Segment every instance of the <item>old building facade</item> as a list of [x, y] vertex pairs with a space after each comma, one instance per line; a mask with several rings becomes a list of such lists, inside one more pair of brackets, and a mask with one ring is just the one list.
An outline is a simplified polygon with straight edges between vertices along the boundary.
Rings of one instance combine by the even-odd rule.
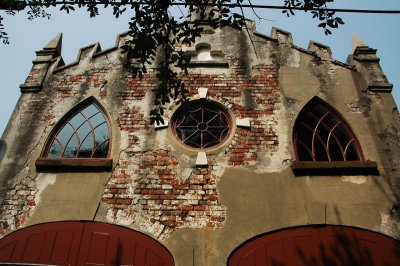
[[[345, 64], [333, 59], [329, 47], [312, 41], [307, 49], [295, 46], [290, 33], [274, 28], [269, 37], [256, 32], [253, 22], [249, 22], [250, 36], [244, 31], [228, 27], [207, 31], [193, 46], [183, 47], [192, 58], [188, 74], [181, 75], [189, 94], [191, 103], [189, 111], [173, 102], [167, 105], [163, 124], [150, 125], [149, 115], [154, 99], [152, 89], [158, 84], [154, 72], [150, 71], [142, 79], [134, 78], [126, 68], [120, 49], [128, 35], [118, 35], [115, 47], [102, 51], [98, 43], [81, 49], [75, 63], [65, 65], [61, 57], [62, 34], [58, 35], [38, 53], [31, 71], [21, 89], [21, 96], [1, 141], [0, 158], [0, 262], [40, 263], [62, 265], [85, 265], [91, 261], [100, 265], [291, 265], [288, 257], [301, 265], [328, 265], [325, 259], [343, 260], [341, 265], [357, 265], [351, 263], [361, 246], [373, 255], [356, 257], [360, 263], [378, 258], [396, 261], [399, 249], [400, 225], [399, 202], [400, 188], [399, 165], [400, 145], [399, 118], [396, 105], [391, 94], [392, 87], [383, 73], [375, 50], [365, 45], [357, 46]], [[354, 251], [350, 257], [333, 247], [341, 246], [327, 235], [349, 235], [345, 249]], [[58, 240], [70, 244], [71, 248], [57, 255]], [[129, 244], [136, 243], [132, 253]], [[386, 251], [375, 251], [384, 245]], [[137, 254], [129, 260], [126, 255]]]

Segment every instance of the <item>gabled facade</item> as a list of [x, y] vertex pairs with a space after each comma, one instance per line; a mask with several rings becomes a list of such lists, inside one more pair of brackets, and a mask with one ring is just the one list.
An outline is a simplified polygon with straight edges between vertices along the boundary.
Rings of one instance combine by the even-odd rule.
[[[0, 175], [0, 236], [0, 262], [13, 262], [84, 265], [92, 260], [99, 264], [133, 264], [122, 251], [132, 242], [139, 247], [146, 244], [147, 253], [136, 251], [134, 259], [147, 257], [137, 264], [172, 265], [282, 265], [296, 259], [301, 265], [310, 265], [312, 259], [318, 265], [327, 265], [325, 259], [353, 266], [351, 258], [328, 248], [341, 245], [338, 241], [326, 242], [330, 235], [347, 235], [351, 241], [345, 248], [359, 255], [357, 248], [366, 247], [374, 260], [378, 257], [396, 264], [400, 233], [399, 207], [400, 183], [398, 160], [400, 153], [400, 128], [397, 107], [390, 92], [392, 87], [381, 70], [375, 49], [358, 45], [345, 63], [334, 60], [328, 46], [311, 41], [307, 50], [294, 45], [290, 33], [273, 27], [271, 37], [257, 33], [253, 23], [249, 22], [251, 40], [247, 32], [232, 28], [210, 29], [192, 46], [184, 48], [192, 57], [188, 75], [182, 74], [192, 104], [188, 110], [172, 102], [167, 105], [163, 124], [150, 125], [149, 115], [154, 97], [152, 90], [158, 82], [152, 70], [141, 79], [133, 77], [125, 67], [126, 63], [120, 49], [128, 35], [118, 35], [115, 47], [102, 51], [99, 43], [80, 49], [76, 62], [65, 65], [61, 57], [61, 33], [38, 53], [31, 71], [21, 89], [21, 96], [1, 140]], [[71, 247], [80, 246], [64, 256], [45, 255], [49, 247], [33, 243], [52, 243], [55, 251], [61, 232], [71, 232]], [[42, 255], [30, 256], [26, 247], [30, 242]], [[94, 242], [104, 243], [99, 250], [85, 242], [88, 234]], [[293, 250], [307, 250], [311, 242], [315, 253], [298, 254]], [[108, 254], [112, 246], [119, 250], [101, 259], [92, 254]], [[41, 240], [34, 240], [29, 230], [43, 233]], [[359, 263], [367, 261], [364, 256], [355, 256]], [[317, 243], [329, 250], [323, 255]], [[82, 243], [74, 238], [82, 233]]]

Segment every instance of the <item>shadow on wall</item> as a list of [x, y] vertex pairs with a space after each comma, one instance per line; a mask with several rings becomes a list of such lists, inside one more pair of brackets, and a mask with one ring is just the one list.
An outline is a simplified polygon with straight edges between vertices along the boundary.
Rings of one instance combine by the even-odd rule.
[[278, 266], [292, 265], [313, 266], [396, 266], [400, 265], [400, 242], [387, 236], [371, 231], [353, 227], [321, 224], [323, 225], [315, 225], [303, 226], [281, 230], [271, 234], [259, 236], [249, 241], [233, 252], [228, 260], [228, 266], [251, 266], [255, 265]]
[[1, 162], [5, 154], [7, 149], [7, 145], [5, 141], [4, 140], [0, 140], [0, 162]]
[[374, 245], [377, 243], [384, 244], [378, 240], [380, 236], [371, 235], [377, 239], [375, 244], [371, 236], [366, 241], [359, 237], [360, 232], [358, 233], [347, 232], [339, 227], [335, 228], [334, 226], [332, 231], [326, 239], [324, 239], [325, 244], [319, 244], [319, 257], [307, 256], [306, 251], [299, 248], [296, 249], [298, 257], [302, 261], [303, 265], [325, 265], [334, 266], [338, 265], [347, 266], [370, 266], [379, 265], [390, 266], [399, 265], [400, 259], [400, 246], [397, 242], [397, 246], [390, 246], [391, 250], [386, 254], [381, 254], [378, 247]]

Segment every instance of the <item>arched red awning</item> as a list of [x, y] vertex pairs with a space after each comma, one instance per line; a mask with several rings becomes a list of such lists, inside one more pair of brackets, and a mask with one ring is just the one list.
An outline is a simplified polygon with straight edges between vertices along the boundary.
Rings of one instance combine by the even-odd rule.
[[49, 223], [34, 225], [17, 231], [10, 234], [0, 240], [0, 263], [62, 265], [144, 265], [173, 266], [174, 262], [173, 258], [169, 251], [157, 241], [146, 235], [130, 229], [110, 224], [93, 222], [54, 222]]

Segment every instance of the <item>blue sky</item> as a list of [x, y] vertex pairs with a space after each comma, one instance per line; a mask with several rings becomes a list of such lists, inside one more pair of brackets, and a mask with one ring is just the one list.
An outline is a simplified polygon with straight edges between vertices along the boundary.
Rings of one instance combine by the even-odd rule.
[[[6, 30], [9, 34], [11, 43], [7, 45], [0, 44], [0, 78], [1, 82], [0, 111], [0, 136], [5, 128], [20, 94], [19, 85], [23, 83], [32, 65], [32, 61], [35, 57], [35, 51], [39, 50], [53, 38], [58, 32], [63, 32], [63, 39], [62, 56], [66, 64], [74, 62], [80, 48], [97, 42], [101, 44], [102, 49], [113, 47], [117, 34], [127, 31], [130, 14], [128, 13], [116, 20], [112, 15], [112, 10], [100, 10], [100, 17], [90, 18], [86, 11], [78, 11], [68, 15], [53, 8], [51, 20], [37, 19], [28, 22], [26, 13], [21, 12], [14, 16], [9, 16], [0, 11], [0, 15], [5, 17], [4, 23]], [[279, 11], [258, 10], [258, 15], [269, 20], [257, 21], [251, 10], [246, 10], [246, 17], [256, 20], [258, 32], [269, 35], [273, 26], [291, 32], [295, 44], [300, 47], [307, 48], [309, 41], [313, 40], [330, 46], [335, 59], [345, 62], [347, 57], [351, 52], [351, 35], [355, 34], [371, 47], [378, 49], [378, 55], [381, 59], [380, 63], [390, 83], [395, 84], [392, 94], [400, 105], [400, 55], [398, 48], [400, 41], [399, 27], [400, 23], [400, 15], [361, 14], [339, 13], [346, 24], [334, 31], [332, 36], [325, 36], [322, 30], [316, 27], [319, 22], [311, 18], [310, 14], [302, 12], [296, 12], [296, 16], [288, 18]], [[331, 7], [354, 9], [379, 9], [400, 10], [400, 0], [386, 0], [382, 1], [370, 0], [336, 0]], [[283, 0], [260, 0], [251, 2], [255, 4], [263, 4], [278, 5], [282, 4]]]

